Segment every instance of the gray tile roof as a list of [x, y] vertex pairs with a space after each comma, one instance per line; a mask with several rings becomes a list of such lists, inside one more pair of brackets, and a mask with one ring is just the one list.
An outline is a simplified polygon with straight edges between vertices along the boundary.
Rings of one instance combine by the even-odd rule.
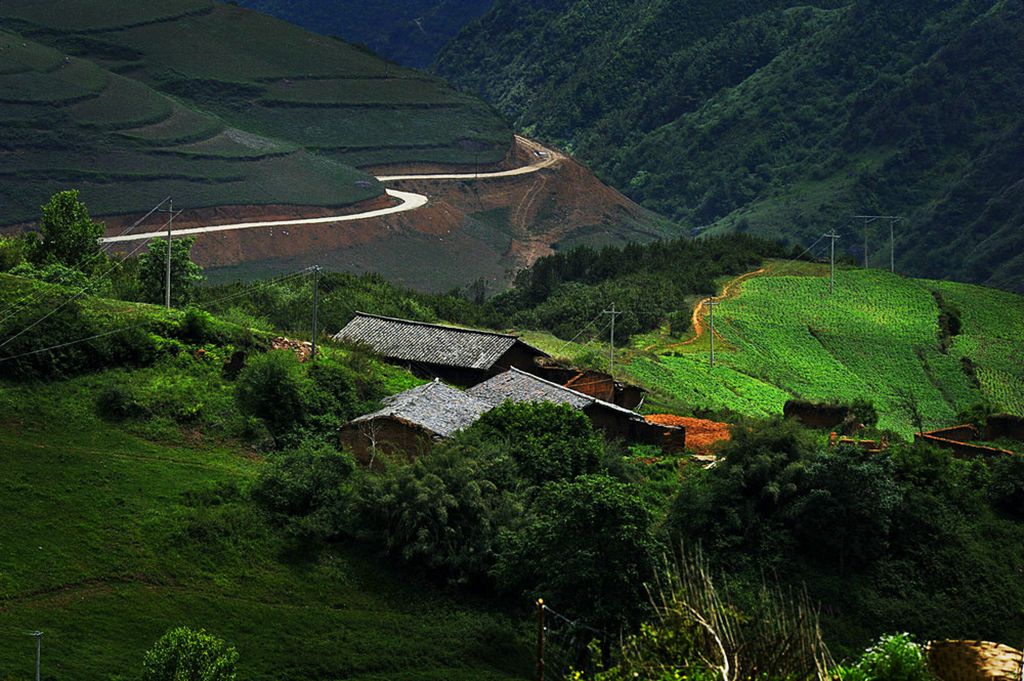
[[473, 397], [436, 380], [385, 399], [384, 406], [381, 410], [354, 419], [350, 424], [358, 424], [382, 417], [396, 418], [416, 425], [444, 437], [448, 437], [478, 420], [483, 414], [491, 409], [492, 405]]
[[524, 343], [515, 336], [378, 316], [357, 312], [356, 316], [335, 336], [335, 340], [366, 344], [383, 357], [399, 360], [473, 369], [488, 370], [514, 345], [521, 343], [541, 357], [544, 353]]
[[626, 416], [639, 417], [636, 413], [613, 404], [609, 403], [522, 371], [513, 367], [508, 371], [493, 377], [467, 391], [469, 395], [496, 406], [508, 400], [515, 402], [552, 402], [558, 404], [567, 404], [577, 409], [585, 409], [593, 405], [619, 412]]

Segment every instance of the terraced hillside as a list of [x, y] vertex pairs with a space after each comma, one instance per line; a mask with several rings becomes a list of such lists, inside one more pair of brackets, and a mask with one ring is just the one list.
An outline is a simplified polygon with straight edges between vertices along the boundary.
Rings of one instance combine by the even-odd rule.
[[127, 5], [109, 0], [76, 0], [72, 11], [56, 1], [17, 0], [0, 5], [0, 145], [5, 159], [0, 171], [0, 224], [20, 223], [37, 217], [38, 207], [53, 191], [76, 185], [96, 215], [144, 212], [166, 195], [185, 197], [190, 208], [274, 204], [342, 206], [382, 195], [381, 185], [353, 166], [401, 163], [491, 163], [503, 158], [512, 140], [508, 127], [485, 104], [450, 89], [437, 79], [389, 64], [362, 50], [248, 10], [204, 0], [175, 0]]
[[[827, 272], [813, 266], [795, 275], [791, 267], [779, 266], [765, 276], [751, 277], [738, 286], [738, 294], [715, 305], [716, 367], [709, 369], [709, 333], [690, 343], [662, 344], [657, 357], [636, 353], [627, 371], [669, 401], [690, 407], [727, 410], [757, 416], [781, 413], [784, 402], [792, 396], [819, 401], [865, 399], [872, 401], [880, 413], [879, 426], [909, 436], [914, 430], [913, 408], [919, 409], [927, 428], [954, 424], [958, 412], [984, 401], [1009, 412], [1024, 415], [1024, 374], [1018, 360], [1024, 350], [1024, 297], [984, 287], [947, 282], [907, 279], [879, 271], [847, 270], [837, 271], [835, 294], [828, 294]], [[940, 315], [951, 311], [960, 323], [940, 325]], [[651, 337], [635, 339], [638, 348], [651, 345]]]

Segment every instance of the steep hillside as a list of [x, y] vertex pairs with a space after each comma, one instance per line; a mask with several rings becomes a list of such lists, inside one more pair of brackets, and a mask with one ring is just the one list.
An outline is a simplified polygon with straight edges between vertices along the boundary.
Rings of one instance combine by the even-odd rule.
[[[954, 278], [1024, 291], [1024, 227], [1020, 210], [1022, 135], [1024, 96], [1024, 4], [1021, 0], [837, 1], [617, 1], [602, 3], [499, 0], [480, 22], [470, 25], [441, 53], [435, 66], [440, 74], [495, 103], [523, 129], [563, 145], [632, 198], [695, 229], [742, 230], [800, 241], [834, 226], [843, 233], [843, 249], [862, 258], [864, 237], [852, 216], [871, 212], [905, 216], [897, 231], [896, 260], [901, 270], [922, 276]], [[868, 256], [875, 265], [889, 260], [885, 223], [869, 227]]]
[[377, 54], [407, 66], [422, 68], [430, 64], [444, 45], [452, 39], [464, 25], [483, 15], [493, 3], [493, 0], [403, 0], [399, 2], [375, 3], [360, 2], [356, 0], [239, 0], [237, 4], [281, 18], [321, 34], [338, 36], [348, 41], [365, 45]]
[[[43, 630], [43, 678], [97, 680], [139, 677], [143, 653], [171, 626], [202, 627], [232, 643], [239, 650], [239, 677], [256, 680], [309, 679], [512, 681], [530, 674], [529, 622], [406, 571], [400, 572], [370, 549], [351, 542], [313, 543], [280, 531], [258, 510], [248, 491], [270, 463], [265, 449], [247, 439], [245, 420], [235, 403], [235, 381], [224, 375], [223, 365], [236, 349], [247, 348], [251, 360], [268, 336], [217, 319], [88, 296], [77, 300], [12, 344], [4, 343], [0, 365], [0, 514], [0, 669], [5, 678], [23, 678], [31, 671], [34, 651], [25, 631]], [[0, 274], [0, 304], [5, 310], [0, 339], [68, 300], [72, 290]], [[408, 373], [372, 361], [361, 365], [362, 374], [394, 393], [419, 382]], [[63, 342], [70, 343], [32, 356], [23, 354]], [[35, 374], [48, 380], [19, 381], [14, 377]], [[9, 306], [17, 300], [24, 308], [11, 318]]]
[[61, 2], [6, 1], [0, 9], [0, 147], [4, 153], [1, 224], [21, 223], [37, 217], [38, 207], [55, 189], [77, 186], [96, 215], [145, 212], [167, 194], [189, 208], [234, 205], [342, 206], [383, 194], [375, 179], [354, 170], [354, 166], [395, 163], [492, 163], [505, 157], [512, 137], [505, 123], [479, 100], [455, 92], [435, 78], [389, 64], [363, 50], [251, 11], [204, 0], [169, 0], [129, 7], [107, 0], [81, 0], [70, 13]]

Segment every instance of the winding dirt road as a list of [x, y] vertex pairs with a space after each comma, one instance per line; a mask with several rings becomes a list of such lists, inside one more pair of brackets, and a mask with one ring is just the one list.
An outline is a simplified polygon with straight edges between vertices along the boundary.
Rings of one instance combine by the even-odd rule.
[[[738, 285], [750, 278], [761, 275], [768, 271], [764, 268], [759, 269], [739, 276], [729, 281], [724, 287], [721, 294], [700, 300], [693, 310], [691, 322], [694, 332], [694, 336], [684, 341], [671, 344], [661, 349], [666, 351], [678, 347], [686, 346], [692, 344], [701, 338], [705, 330], [703, 319], [710, 301], [717, 303], [732, 297], [736, 295]], [[652, 349], [656, 346], [652, 345], [645, 349]], [[716, 336], [720, 336], [716, 331]]]
[[[171, 236], [182, 236], [259, 228], [338, 223], [370, 219], [415, 210], [428, 204], [430, 198], [418, 193], [387, 189], [385, 194], [400, 201], [397, 205], [356, 214], [271, 221], [256, 221], [206, 226], [173, 230]], [[483, 180], [526, 175], [553, 166], [563, 159], [562, 155], [526, 138], [516, 135], [515, 139], [518, 144], [533, 154], [539, 160], [528, 165], [508, 170], [480, 173], [386, 175], [375, 178], [381, 182], [428, 180]], [[166, 231], [151, 231], [102, 238], [101, 243], [108, 244], [144, 240], [166, 236]]]

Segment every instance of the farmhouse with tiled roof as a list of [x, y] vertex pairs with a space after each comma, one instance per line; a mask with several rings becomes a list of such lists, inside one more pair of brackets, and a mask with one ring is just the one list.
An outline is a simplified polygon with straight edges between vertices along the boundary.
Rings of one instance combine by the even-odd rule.
[[375, 452], [402, 453], [414, 456], [426, 451], [435, 441], [452, 436], [457, 431], [469, 426], [493, 406], [436, 380], [385, 399], [383, 409], [356, 418], [341, 429], [340, 437], [343, 448], [353, 453], [362, 463], [370, 463]]
[[383, 358], [407, 367], [423, 377], [438, 378], [457, 385], [471, 386], [514, 367], [530, 371], [538, 357], [547, 357], [546, 353], [525, 343], [516, 336], [380, 316], [359, 312], [334, 338], [339, 341], [366, 345]]

